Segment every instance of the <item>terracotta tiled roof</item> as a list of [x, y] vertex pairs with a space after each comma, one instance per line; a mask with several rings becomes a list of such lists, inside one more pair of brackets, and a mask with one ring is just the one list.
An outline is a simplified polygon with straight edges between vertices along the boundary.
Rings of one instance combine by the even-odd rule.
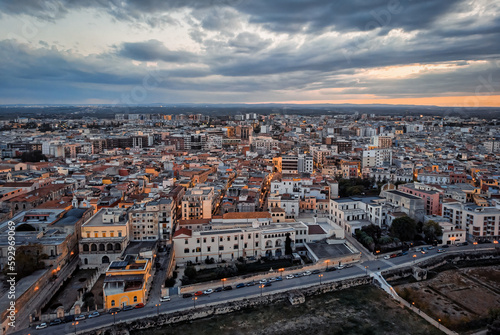
[[186, 235], [190, 237], [192, 236], [192, 231], [190, 229], [184, 228], [180, 228], [175, 232], [173, 236], [174, 238], [181, 235]]

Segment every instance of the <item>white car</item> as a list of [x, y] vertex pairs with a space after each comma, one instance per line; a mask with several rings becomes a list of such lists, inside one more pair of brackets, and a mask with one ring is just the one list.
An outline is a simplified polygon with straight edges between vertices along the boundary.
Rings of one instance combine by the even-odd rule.
[[160, 298], [160, 302], [165, 302], [170, 301], [170, 296], [165, 296]]
[[290, 274], [285, 277], [287, 279], [293, 279], [294, 277], [294, 275]]
[[305, 271], [303, 274], [303, 276], [307, 276], [311, 275], [311, 271]]
[[96, 311], [92, 313], [88, 316], [88, 318], [92, 318], [99, 317], [100, 315], [100, 313]]
[[76, 321], [84, 320], [85, 319], [85, 315], [81, 314], [83, 315], [79, 315], [74, 318], [75, 322]]
[[206, 296], [207, 295], [212, 294], [213, 293], [213, 289], [208, 289], [203, 292]]
[[36, 328], [37, 330], [47, 328], [48, 326], [48, 324], [46, 323], [42, 323], [36, 326]]
[[267, 283], [267, 279], [263, 279], [258, 282], [261, 284], [266, 284]]
[[384, 256], [383, 258], [386, 260], [390, 259], [390, 256], [388, 255]]

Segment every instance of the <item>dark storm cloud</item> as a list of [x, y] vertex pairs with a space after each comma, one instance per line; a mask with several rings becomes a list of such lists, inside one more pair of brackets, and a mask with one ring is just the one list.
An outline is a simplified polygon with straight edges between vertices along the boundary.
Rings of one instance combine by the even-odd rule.
[[174, 51], [167, 49], [163, 43], [157, 40], [150, 40], [145, 42], [131, 43], [123, 43], [118, 49], [118, 54], [123, 57], [139, 61], [159, 61], [181, 63], [187, 63], [196, 61], [197, 58], [195, 54], [183, 51]]

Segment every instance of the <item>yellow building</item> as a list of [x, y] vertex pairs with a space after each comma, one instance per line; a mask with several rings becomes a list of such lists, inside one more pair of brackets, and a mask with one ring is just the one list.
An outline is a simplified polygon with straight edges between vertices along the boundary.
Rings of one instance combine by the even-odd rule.
[[114, 261], [109, 265], [104, 282], [103, 291], [103, 297], [105, 310], [115, 307], [122, 307], [128, 305], [133, 305], [141, 303], [146, 303], [147, 295], [152, 280], [151, 269], [152, 271], [151, 259], [147, 258], [140, 258], [134, 255], [127, 255], [123, 261]]

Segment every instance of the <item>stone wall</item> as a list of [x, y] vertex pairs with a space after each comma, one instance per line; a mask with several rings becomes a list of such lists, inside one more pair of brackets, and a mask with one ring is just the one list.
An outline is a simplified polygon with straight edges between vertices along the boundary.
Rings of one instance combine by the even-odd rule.
[[[274, 304], [280, 302], [288, 301], [289, 294], [289, 290], [285, 289], [274, 293], [272, 292], [259, 297], [259, 295], [234, 301], [221, 302], [207, 306], [192, 308], [177, 312], [148, 317], [131, 321], [123, 322], [119, 324], [114, 328], [112, 326], [86, 332], [79, 332], [79, 334], [93, 335], [118, 334], [127, 334], [132, 330], [145, 329], [152, 328], [209, 317], [215, 315], [219, 315], [226, 314], [259, 306], [264, 306]], [[364, 276], [307, 287], [294, 290], [298, 291], [306, 297], [345, 289], [372, 283], [370, 276]]]

